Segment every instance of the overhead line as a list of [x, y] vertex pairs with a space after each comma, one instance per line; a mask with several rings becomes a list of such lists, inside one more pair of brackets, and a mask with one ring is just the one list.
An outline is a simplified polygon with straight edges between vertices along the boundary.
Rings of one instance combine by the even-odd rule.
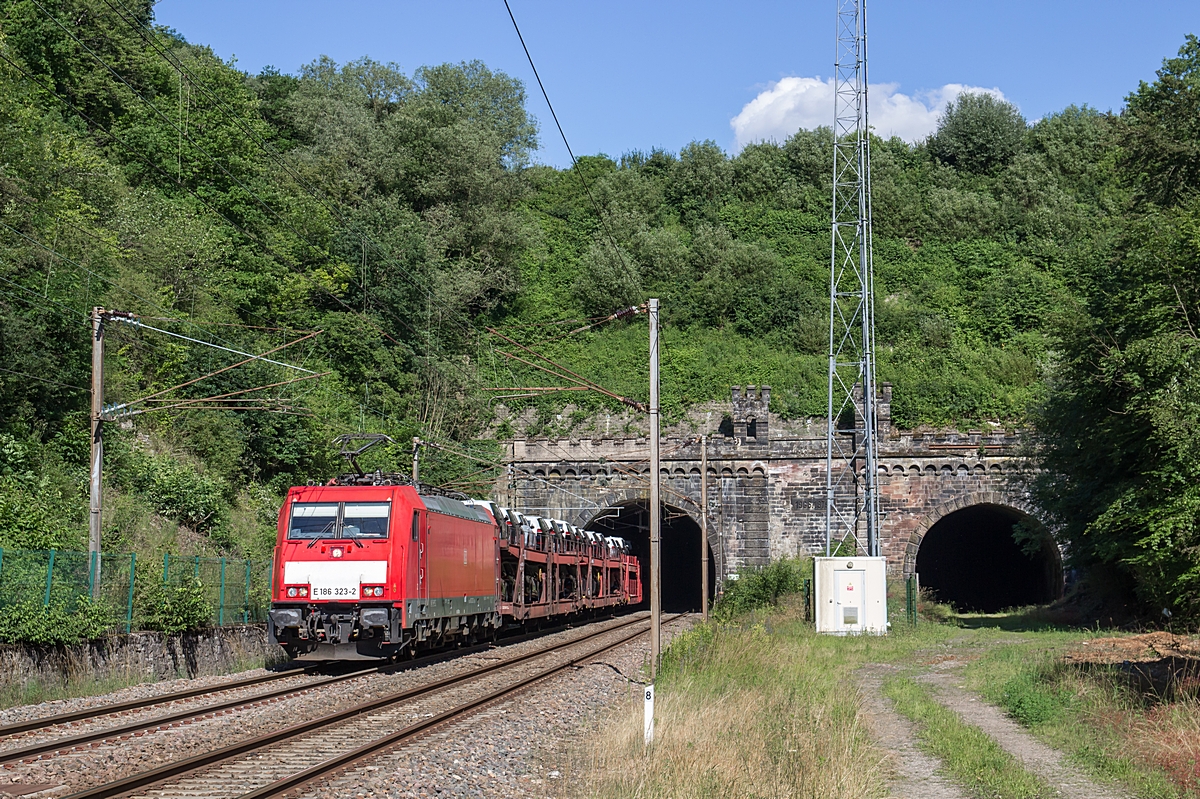
[[556, 113], [518, 25], [508, 0], [504, 0], [504, 4], [532, 71], [572, 162], [572, 168], [579, 178], [586, 195], [595, 209], [600, 222], [617, 256], [626, 268], [630, 267], [616, 241], [601, 209], [599, 204], [595, 199], [585, 178], [579, 169], [579, 165]]
[[[206, 346], [234, 354], [245, 356], [268, 363], [305, 372], [311, 375], [317, 375], [315, 371], [245, 352], [214, 344], [176, 333], [147, 325], [135, 319], [127, 319], [118, 317], [114, 320], [130, 325]], [[313, 337], [323, 331], [315, 331], [297, 340], [302, 341]]]

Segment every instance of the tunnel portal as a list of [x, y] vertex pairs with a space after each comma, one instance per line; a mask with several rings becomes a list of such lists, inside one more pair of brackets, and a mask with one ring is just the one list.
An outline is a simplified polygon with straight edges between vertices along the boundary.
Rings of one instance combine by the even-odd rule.
[[[702, 604], [701, 577], [701, 528], [684, 510], [663, 504], [661, 534], [662, 578], [662, 608], [664, 612], [699, 612]], [[597, 511], [584, 529], [621, 537], [630, 541], [632, 552], [640, 561], [645, 601], [649, 603], [650, 571], [650, 506], [647, 500], [633, 500]], [[714, 596], [717, 563], [709, 547], [709, 596]]]
[[[952, 512], [938, 520], [921, 539], [915, 566], [922, 587], [928, 589], [938, 601], [953, 604], [958, 610], [990, 613], [1009, 608], [1049, 603], [1062, 595], [1062, 567], [1060, 553], [1051, 536], [1032, 518], [1015, 508], [992, 504], [978, 504]], [[1028, 529], [1038, 530], [1043, 540], [1037, 551], [1030, 556], [1014, 538], [1014, 527], [1023, 522]]]

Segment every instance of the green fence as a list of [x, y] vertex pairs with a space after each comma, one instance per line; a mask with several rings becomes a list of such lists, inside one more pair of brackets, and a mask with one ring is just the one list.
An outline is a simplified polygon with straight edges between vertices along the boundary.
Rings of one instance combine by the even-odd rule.
[[194, 584], [212, 610], [212, 623], [218, 626], [265, 621], [270, 598], [271, 560], [202, 557], [166, 554], [160, 562], [130, 554], [119, 555], [55, 550], [39, 551], [0, 549], [0, 608], [18, 604], [62, 605], [72, 612], [86, 598], [95, 595], [97, 601], [107, 606], [126, 632], [141, 628], [141, 595], [156, 583], [169, 587]]

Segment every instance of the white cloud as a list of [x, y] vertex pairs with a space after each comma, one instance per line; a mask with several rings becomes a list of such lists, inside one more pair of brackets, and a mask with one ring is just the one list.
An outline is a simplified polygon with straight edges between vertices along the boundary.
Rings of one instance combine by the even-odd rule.
[[[738, 149], [752, 142], [771, 140], [782, 142], [801, 128], [811, 129], [822, 125], [831, 126], [833, 114], [833, 81], [817, 78], [789, 77], [773, 83], [747, 104], [731, 121]], [[938, 119], [948, 104], [963, 93], [986, 93], [1005, 100], [1003, 93], [997, 88], [990, 89], [957, 84], [947, 84], [937, 89], [907, 95], [897, 91], [899, 84], [871, 84], [869, 89], [870, 123], [876, 134], [886, 138], [897, 136], [909, 142], [921, 140], [936, 130]]]

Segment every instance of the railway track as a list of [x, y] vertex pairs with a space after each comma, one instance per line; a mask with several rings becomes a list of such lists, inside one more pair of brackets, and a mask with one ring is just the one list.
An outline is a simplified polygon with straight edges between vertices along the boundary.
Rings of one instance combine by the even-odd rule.
[[71, 712], [36, 718], [0, 726], [0, 741], [19, 735], [83, 721], [90, 721], [110, 715], [120, 715], [134, 711], [172, 703], [209, 694], [225, 692], [315, 673], [320, 668], [317, 664], [300, 669], [295, 669], [197, 688], [140, 698], [123, 702], [104, 705]]
[[649, 631], [645, 614], [638, 615], [536, 651], [507, 658], [429, 683], [378, 697], [310, 720], [70, 794], [66, 799], [105, 799], [118, 796], [145, 797], [227, 796], [248, 799], [282, 796], [312, 782], [319, 781], [371, 755], [450, 722], [628, 642]]
[[[298, 669], [105, 705], [0, 726], [0, 765], [32, 760], [54, 753], [69, 751], [99, 742], [186, 723], [193, 720], [284, 699], [317, 689], [375, 674], [395, 673], [490, 649], [495, 645], [486, 643], [472, 647], [436, 653], [400, 664], [384, 663], [366, 668], [321, 675], [326, 664], [316, 664]], [[304, 677], [316, 677], [311, 680], [268, 691], [138, 719], [130, 722], [71, 734], [68, 730], [79, 725], [130, 714], [205, 696], [235, 691], [288, 679], [293, 680]], [[564, 625], [546, 630], [509, 637], [504, 643], [514, 643], [569, 628]], [[6, 748], [8, 744], [46, 735], [52, 736], [25, 745]]]

